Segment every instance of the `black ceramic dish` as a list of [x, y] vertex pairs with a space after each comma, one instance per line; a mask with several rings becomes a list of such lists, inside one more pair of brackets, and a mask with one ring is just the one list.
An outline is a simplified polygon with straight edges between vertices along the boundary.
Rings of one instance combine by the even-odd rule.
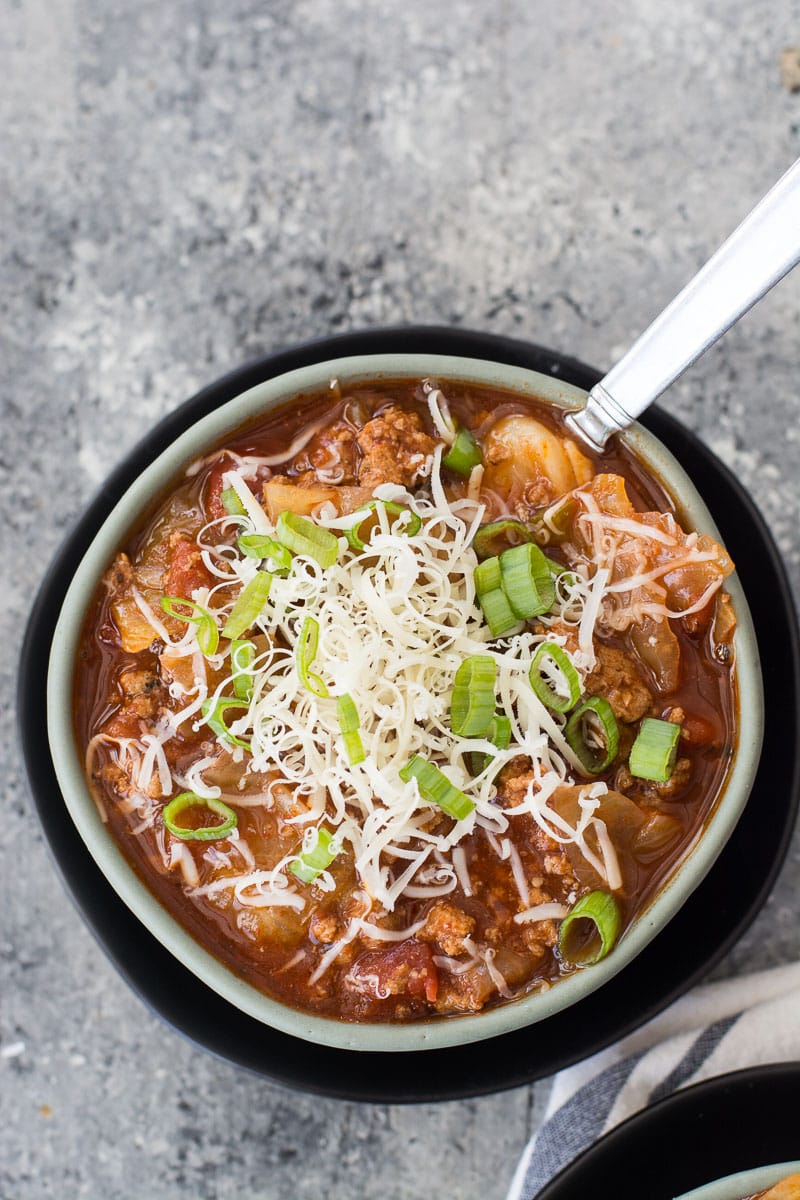
[[588, 390], [601, 376], [590, 368], [535, 345], [496, 336], [435, 328], [407, 328], [338, 336], [266, 358], [237, 370], [199, 393], [159, 424], [114, 472], [73, 531], [48, 572], [31, 615], [22, 652], [19, 691], [19, 716], [24, 756], [35, 804], [63, 880], [97, 939], [131, 987], [168, 1023], [203, 1048], [282, 1084], [347, 1099], [380, 1102], [416, 1102], [479, 1095], [531, 1082], [592, 1054], [642, 1024], [697, 981], [731, 946], [760, 910], [786, 854], [800, 792], [798, 709], [800, 654], [796, 617], [780, 556], [758, 511], [730, 472], [690, 432], [663, 412], [651, 410], [644, 423], [670, 448], [699, 487], [738, 566], [751, 607], [765, 674], [766, 728], [763, 752], [751, 802], [717, 864], [680, 912], [634, 962], [594, 996], [540, 1024], [484, 1042], [440, 1050], [387, 1055], [345, 1051], [311, 1045], [271, 1029], [233, 1008], [174, 959], [129, 911], [96, 867], [71, 821], [58, 789], [45, 738], [44, 696], [50, 642], [69, 579], [103, 519], [145, 465], [191, 423], [248, 388], [278, 374], [324, 359], [371, 353], [444, 353], [506, 362], [559, 377]]
[[578, 1200], [588, 1196], [630, 1200], [668, 1200], [713, 1181], [742, 1171], [800, 1159], [800, 1129], [797, 1118], [800, 1095], [800, 1062], [756, 1067], [714, 1078], [677, 1092], [626, 1121], [595, 1143], [539, 1192], [535, 1200]]

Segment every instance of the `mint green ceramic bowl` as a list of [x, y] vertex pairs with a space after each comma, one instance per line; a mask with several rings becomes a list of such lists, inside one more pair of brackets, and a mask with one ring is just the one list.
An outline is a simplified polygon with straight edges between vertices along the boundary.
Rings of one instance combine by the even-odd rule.
[[676, 1200], [741, 1200], [771, 1187], [782, 1180], [800, 1171], [800, 1160], [791, 1162], [762, 1167], [728, 1176], [712, 1182], [674, 1199]]
[[[726, 583], [739, 621], [735, 636], [739, 702], [737, 748], [722, 797], [703, 834], [650, 905], [606, 960], [568, 977], [549, 990], [482, 1013], [399, 1025], [347, 1023], [299, 1012], [260, 993], [203, 949], [165, 910], [128, 863], [99, 816], [87, 786], [72, 730], [72, 674], [84, 615], [98, 580], [139, 515], [188, 462], [249, 418], [291, 400], [295, 396], [325, 388], [332, 376], [345, 384], [379, 378], [432, 377], [487, 384], [542, 398], [569, 409], [583, 405], [585, 392], [534, 371], [474, 359], [428, 355], [371, 355], [334, 360], [302, 368], [254, 387], [194, 424], [150, 465], [109, 515], [80, 563], [64, 601], [53, 639], [48, 675], [47, 716], [50, 749], [64, 801], [92, 857], [118, 894], [151, 933], [202, 981], [247, 1014], [286, 1033], [329, 1046], [370, 1051], [398, 1051], [448, 1047], [492, 1037], [542, 1020], [582, 999], [620, 972], [664, 927], [706, 875], [728, 839], [746, 803], [757, 767], [762, 737], [763, 701], [757, 646], [749, 610], [735, 573]], [[692, 481], [662, 444], [639, 425], [628, 433], [627, 441], [676, 500], [680, 512], [693, 528], [719, 537], [711, 517]]]

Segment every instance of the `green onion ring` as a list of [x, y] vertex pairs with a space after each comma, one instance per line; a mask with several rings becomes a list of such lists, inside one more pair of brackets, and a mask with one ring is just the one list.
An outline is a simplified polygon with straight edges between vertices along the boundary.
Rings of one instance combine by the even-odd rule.
[[[573, 711], [564, 729], [566, 740], [588, 774], [598, 774], [607, 768], [615, 758], [619, 744], [619, 730], [611, 705], [604, 697], [595, 696], [586, 700]], [[593, 713], [600, 721], [605, 742], [605, 753], [599, 756], [587, 743], [584, 734], [584, 719], [588, 713]]]
[[631, 775], [656, 782], [666, 782], [670, 779], [676, 760], [681, 730], [680, 724], [652, 718], [644, 718], [629, 755], [629, 768]]
[[451, 701], [450, 721], [452, 732], [461, 737], [482, 737], [486, 735], [493, 720], [495, 709], [495, 685], [497, 670], [495, 659], [487, 655], [471, 655], [462, 662], [456, 671]]
[[[183, 840], [212, 841], [226, 837], [237, 826], [238, 820], [236, 812], [218, 799], [201, 797], [190, 790], [178, 795], [165, 806], [162, 813], [164, 824], [171, 834]], [[182, 812], [194, 807], [207, 809], [223, 818], [222, 822], [215, 826], [192, 828], [177, 824], [176, 819]]]
[[[622, 922], [620, 908], [614, 896], [604, 891], [593, 891], [579, 899], [561, 923], [558, 938], [558, 948], [562, 959], [575, 965], [586, 966], [596, 964], [612, 950], [618, 938]], [[581, 922], [591, 922], [595, 928], [594, 934], [587, 943], [581, 935]]]
[[[166, 614], [195, 626], [198, 646], [205, 657], [209, 657], [217, 652], [219, 641], [219, 631], [214, 617], [209, 610], [191, 600], [173, 596], [165, 596], [160, 599], [161, 608]], [[189, 609], [189, 616], [176, 610], [179, 606]]]
[[518, 621], [511, 608], [502, 586], [502, 576], [499, 557], [494, 556], [478, 563], [475, 569], [474, 580], [478, 600], [493, 637], [498, 637], [517, 626]]
[[201, 710], [205, 722], [219, 738], [229, 743], [243, 748], [249, 751], [251, 749], [250, 742], [231, 733], [226, 724], [224, 716], [228, 710], [248, 711], [249, 703], [245, 700], [221, 697], [216, 700], [210, 698], [203, 702]]
[[364, 761], [366, 755], [360, 735], [360, 721], [357, 709], [352, 697], [348, 694], [343, 694], [336, 699], [337, 714], [348, 760], [351, 767]]
[[473, 435], [467, 428], [462, 427], [458, 432], [452, 445], [442, 459], [442, 464], [447, 468], [464, 477], [468, 477], [475, 466], [480, 465], [483, 461], [481, 449]]
[[[495, 713], [486, 736], [500, 752], [508, 748], [511, 740], [511, 721], [505, 714]], [[472, 774], [476, 775], [487, 769], [494, 760], [494, 755], [488, 753], [484, 754], [473, 753], [467, 758], [471, 763], [470, 767]]]
[[501, 588], [502, 576], [499, 557], [493, 556], [480, 562], [475, 568], [474, 577], [476, 592], [479, 598], [493, 591]]
[[272, 573], [281, 574], [290, 572], [292, 562], [292, 556], [288, 548], [269, 536], [260, 534], [241, 534], [237, 540], [237, 546], [245, 555], [259, 560], [270, 559], [273, 564]]
[[452, 783], [437, 767], [420, 756], [416, 754], [399, 772], [401, 780], [407, 783], [412, 779], [416, 779], [421, 798], [439, 807], [448, 815], [457, 820], [465, 819], [476, 807], [474, 801]]
[[249, 702], [252, 698], [254, 678], [251, 668], [255, 657], [256, 649], [255, 645], [252, 641], [235, 639], [230, 643], [230, 653], [234, 692], [237, 699]]
[[476, 532], [472, 544], [478, 559], [482, 561], [490, 557], [498, 555], [510, 547], [534, 540], [534, 536], [529, 526], [518, 520], [510, 518], [503, 518], [482, 526]]
[[505, 592], [499, 588], [485, 593], [479, 597], [479, 602], [493, 639], [502, 636], [516, 627], [519, 623], [510, 606]]
[[305, 688], [318, 698], [325, 699], [330, 695], [325, 683], [318, 675], [311, 673], [310, 669], [316, 658], [319, 640], [319, 621], [308, 615], [304, 620], [295, 650], [295, 658], [296, 668], [301, 682]]
[[222, 631], [223, 636], [235, 640], [239, 639], [244, 632], [252, 627], [263, 609], [270, 592], [272, 577], [269, 573], [259, 571], [244, 588], [237, 599]]
[[279, 541], [294, 554], [302, 555], [314, 560], [324, 569], [333, 565], [337, 560], [339, 552], [339, 538], [330, 531], [322, 528], [299, 514], [287, 510], [280, 513], [277, 519], [276, 528]]
[[504, 750], [508, 748], [511, 740], [511, 722], [508, 716], [497, 712], [494, 717], [487, 736], [489, 741], [493, 743], [498, 750]]
[[552, 574], [544, 554], [535, 543], [526, 543], [503, 552], [499, 559], [503, 589], [513, 612], [518, 619], [527, 620], [549, 611], [555, 601], [555, 587]]
[[362, 762], [366, 759], [366, 752], [359, 731], [354, 731], [342, 735], [346, 754], [348, 759], [349, 765], [354, 766]]
[[[572, 662], [562, 647], [548, 640], [540, 645], [532, 661], [529, 676], [531, 685], [537, 697], [545, 706], [558, 713], [566, 713], [577, 703], [581, 693], [580, 678]], [[563, 696], [553, 689], [542, 674], [542, 663], [547, 657], [551, 660], [561, 674], [568, 689], [568, 696]]]
[[326, 828], [320, 827], [317, 831], [317, 841], [311, 849], [301, 851], [298, 859], [289, 865], [289, 870], [304, 883], [311, 883], [329, 866], [340, 851], [341, 847]]
[[236, 491], [233, 487], [229, 487], [220, 492], [220, 502], [227, 513], [234, 516], [242, 516], [246, 515], [246, 511]]

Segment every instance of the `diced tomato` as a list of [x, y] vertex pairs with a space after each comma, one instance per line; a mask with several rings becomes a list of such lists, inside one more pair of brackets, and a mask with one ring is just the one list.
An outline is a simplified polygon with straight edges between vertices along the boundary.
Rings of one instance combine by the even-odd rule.
[[228, 515], [221, 501], [221, 494], [225, 489], [224, 474], [234, 466], [233, 460], [226, 456], [222, 456], [214, 465], [208, 475], [203, 491], [203, 504], [208, 520], [215, 520]]
[[387, 950], [371, 951], [360, 956], [350, 974], [357, 981], [363, 980], [366, 989], [380, 999], [396, 995], [406, 994], [412, 997], [424, 997], [429, 1002], [434, 1002], [438, 993], [438, 972], [430, 946], [410, 939]]
[[214, 582], [212, 576], [203, 563], [200, 549], [195, 542], [182, 537], [171, 539], [169, 568], [165, 579], [165, 594], [190, 599], [195, 589], [203, 587], [212, 587]]

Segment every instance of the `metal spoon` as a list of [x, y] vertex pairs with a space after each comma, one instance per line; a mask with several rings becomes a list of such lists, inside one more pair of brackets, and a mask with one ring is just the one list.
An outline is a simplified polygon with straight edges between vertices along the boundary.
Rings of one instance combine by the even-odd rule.
[[589, 393], [585, 407], [565, 419], [572, 432], [596, 452], [602, 452], [609, 437], [625, 428], [742, 316], [800, 261], [800, 159], [796, 161], [672, 302], [644, 332], [625, 355]]

